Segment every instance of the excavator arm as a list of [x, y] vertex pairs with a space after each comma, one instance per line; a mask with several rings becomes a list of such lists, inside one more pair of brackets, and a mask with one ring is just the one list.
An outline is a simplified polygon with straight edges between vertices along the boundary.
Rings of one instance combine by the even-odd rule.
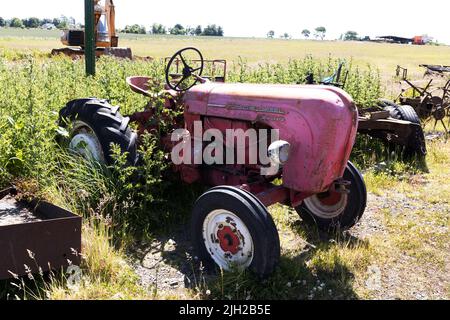
[[116, 34], [115, 19], [115, 6], [113, 0], [105, 0], [105, 6], [106, 16], [108, 27], [109, 36], [111, 44], [111, 47], [117, 47], [118, 45], [118, 38]]

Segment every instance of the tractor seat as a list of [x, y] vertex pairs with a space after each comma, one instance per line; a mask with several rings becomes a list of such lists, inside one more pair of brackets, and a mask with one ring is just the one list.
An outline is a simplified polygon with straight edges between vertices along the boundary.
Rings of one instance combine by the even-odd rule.
[[[150, 92], [149, 91], [149, 86], [151, 78], [150, 77], [140, 76], [127, 77], [126, 82], [129, 86], [133, 92], [146, 96], [146, 97], [155, 98], [155, 95]], [[156, 94], [156, 96], [160, 96], [164, 94], [168, 94], [174, 98], [177, 96], [177, 92], [172, 90], [167, 90], [169, 88], [165, 87], [166, 90], [162, 92]]]

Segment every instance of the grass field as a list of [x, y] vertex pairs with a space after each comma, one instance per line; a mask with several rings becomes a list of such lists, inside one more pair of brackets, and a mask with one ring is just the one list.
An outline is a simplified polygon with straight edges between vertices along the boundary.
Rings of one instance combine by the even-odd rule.
[[[116, 166], [108, 168], [68, 155], [55, 139], [61, 131], [57, 123], [59, 110], [68, 100], [88, 96], [108, 97], [125, 114], [142, 109], [147, 100], [130, 92], [124, 81], [126, 76], [140, 74], [161, 77], [164, 68], [159, 62], [123, 61], [106, 58], [99, 60], [96, 78], [85, 78], [83, 62], [60, 58], [51, 59], [41, 54], [23, 54], [32, 50], [47, 52], [60, 46], [58, 39], [59, 31], [21, 30], [0, 29], [0, 179], [0, 188], [13, 183], [25, 190], [71, 210], [84, 217], [83, 233], [82, 280], [76, 287], [68, 287], [63, 277], [57, 277], [52, 281], [21, 279], [0, 283], [0, 298], [39, 299], [375, 299], [450, 299], [450, 144], [444, 136], [428, 142], [426, 165], [413, 161], [405, 161], [372, 141], [359, 141], [351, 158], [363, 171], [369, 193], [366, 213], [358, 225], [349, 232], [327, 235], [304, 223], [293, 210], [283, 206], [274, 206], [270, 208], [280, 235], [282, 251], [281, 261], [274, 274], [264, 281], [247, 272], [206, 274], [192, 251], [188, 226], [191, 203], [200, 190], [179, 184], [169, 185], [172, 189], [168, 198], [164, 192], [168, 186], [160, 180], [161, 153], [155, 152], [151, 143], [144, 145], [143, 155], [147, 159], [143, 167], [124, 170], [119, 161]], [[230, 81], [271, 82], [292, 83], [303, 77], [309, 69], [322, 76], [331, 72], [328, 57], [352, 59], [360, 68], [352, 67], [347, 90], [362, 104], [383, 95], [383, 87], [388, 88], [396, 65], [400, 63], [421, 76], [420, 63], [450, 64], [450, 47], [418, 47], [380, 44], [252, 39], [127, 36], [122, 37], [122, 45], [131, 47], [136, 55], [164, 57], [185, 46], [197, 46], [211, 58], [225, 58], [235, 62], [241, 57], [248, 61], [249, 67], [229, 71]], [[132, 180], [133, 172], [148, 177], [144, 184]], [[2, 52], [2, 48], [17, 51], [18, 55]], [[313, 54], [313, 60], [302, 60], [306, 54]], [[256, 66], [268, 62], [283, 66]]]
[[[357, 42], [288, 40], [251, 38], [228, 38], [161, 36], [135, 35], [120, 34], [120, 46], [131, 47], [135, 55], [142, 56], [150, 56], [156, 58], [165, 58], [181, 48], [188, 46], [193, 46], [199, 48], [207, 58], [224, 59], [235, 62], [240, 57], [253, 64], [262, 63], [286, 63], [290, 59], [299, 59], [309, 54], [317, 58], [325, 59], [330, 55], [348, 60], [352, 59], [358, 65], [363, 66], [369, 64], [380, 69], [385, 80], [389, 79], [394, 75], [397, 64], [410, 69], [412, 77], [421, 76], [424, 72], [417, 66], [424, 64], [450, 65], [450, 46], [414, 46]], [[59, 39], [61, 31], [0, 29], [0, 48], [34, 49], [49, 53], [52, 49], [61, 47]]]

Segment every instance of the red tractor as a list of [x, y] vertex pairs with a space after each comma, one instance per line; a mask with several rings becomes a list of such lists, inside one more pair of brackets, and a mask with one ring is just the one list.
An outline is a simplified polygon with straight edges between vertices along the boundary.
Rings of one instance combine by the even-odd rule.
[[[201, 75], [206, 66], [201, 54], [196, 48], [186, 48], [176, 53], [169, 61], [166, 71], [167, 88], [161, 94], [164, 98], [166, 109], [183, 109], [183, 118], [174, 122], [172, 132], [160, 138], [162, 147], [172, 154], [173, 167], [179, 174], [182, 181], [188, 184], [199, 182], [212, 187], [195, 202], [192, 215], [192, 240], [200, 259], [206, 264], [227, 270], [232, 266], [249, 269], [262, 276], [270, 274], [279, 261], [280, 247], [278, 232], [267, 207], [279, 203], [293, 207], [303, 219], [326, 231], [350, 229], [359, 220], [365, 211], [367, 196], [365, 184], [361, 174], [349, 160], [356, 136], [358, 124], [358, 111], [350, 96], [339, 88], [321, 85], [276, 85], [238, 84], [214, 82]], [[70, 127], [70, 148], [99, 162], [111, 163], [111, 143], [119, 145], [131, 164], [138, 162], [137, 151], [140, 134], [157, 129], [157, 110], [153, 107], [126, 117], [121, 116], [118, 107], [114, 107], [105, 100], [91, 98], [71, 101], [60, 112], [61, 118], [74, 123]], [[149, 96], [149, 77], [132, 77], [127, 80], [133, 91]], [[128, 126], [134, 122], [138, 128], [137, 133]], [[197, 59], [187, 59], [188, 54], [198, 55]], [[174, 65], [178, 71], [181, 63], [181, 73], [173, 73]]]

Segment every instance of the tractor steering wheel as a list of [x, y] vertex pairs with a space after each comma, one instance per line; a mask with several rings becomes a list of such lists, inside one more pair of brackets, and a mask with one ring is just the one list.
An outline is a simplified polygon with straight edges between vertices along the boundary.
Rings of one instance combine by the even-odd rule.
[[[201, 53], [198, 49], [192, 47], [188, 47], [179, 51], [172, 56], [167, 65], [165, 74], [166, 78], [166, 82], [169, 87], [173, 90], [180, 92], [186, 91], [193, 87], [201, 78], [204, 66], [204, 61], [203, 57]], [[186, 59], [186, 52], [193, 53], [195, 58], [191, 59]], [[199, 66], [192, 67], [189, 63], [193, 63], [194, 62], [199, 64]]]

